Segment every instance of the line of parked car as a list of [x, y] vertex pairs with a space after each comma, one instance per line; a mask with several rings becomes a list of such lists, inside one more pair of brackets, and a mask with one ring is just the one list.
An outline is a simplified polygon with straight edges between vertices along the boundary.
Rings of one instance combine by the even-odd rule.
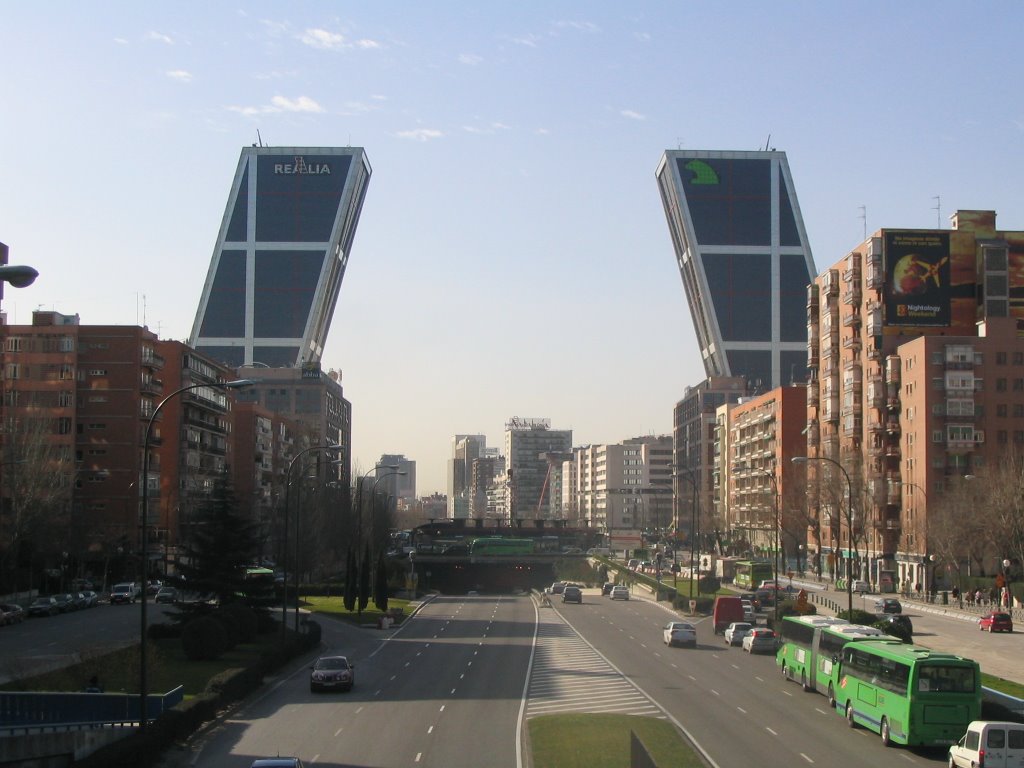
[[99, 596], [94, 590], [84, 590], [79, 592], [65, 593], [59, 593], [48, 596], [39, 596], [29, 605], [26, 612], [29, 617], [45, 617], [95, 607], [99, 600]]

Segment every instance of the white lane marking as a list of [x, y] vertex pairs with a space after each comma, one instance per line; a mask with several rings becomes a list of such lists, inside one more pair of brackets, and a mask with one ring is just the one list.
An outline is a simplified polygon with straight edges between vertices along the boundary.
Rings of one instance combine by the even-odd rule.
[[445, 708], [446, 705], [441, 705], [439, 712], [443, 712]]
[[422, 754], [423, 753], [417, 753], [416, 757], [414, 762], [420, 762]]
[[717, 696], [720, 696], [720, 693], [713, 689], [711, 689], [711, 693], [712, 693]]
[[334, 736], [335, 737], [339, 736], [343, 729], [343, 727], [340, 727], [335, 731]]
[[909, 755], [904, 753], [900, 753], [903, 758], [913, 763], [917, 762], [913, 757]]
[[771, 728], [766, 726], [765, 729], [766, 730], [774, 736], [778, 736], [778, 733], [776, 732]]
[[364, 707], [361, 705], [357, 708], [356, 713], [356, 714], [360, 714]]
[[453, 695], [455, 693], [456, 689], [454, 688], [452, 688], [450, 694]]
[[461, 681], [461, 679], [464, 679], [465, 675], [465, 673], [463, 673], [459, 676]]
[[809, 763], [814, 763], [815, 761], [807, 755], [803, 753], [799, 753], [802, 758]]
[[737, 706], [737, 710], [744, 715], [747, 714], [747, 711], [742, 708]]
[[407, 662], [403, 665], [406, 667], [409, 667], [411, 664], [411, 662]]
[[764, 682], [764, 679], [759, 676], [755, 676], [755, 679], [759, 681], [760, 682]]
[[816, 711], [824, 715], [830, 714], [827, 712], [817, 707], [815, 707], [815, 711]]
[[427, 732], [428, 734], [432, 733], [434, 727], [433, 725], [429, 727], [428, 726]]
[[793, 694], [791, 692], [783, 690], [783, 693], [788, 696], [791, 696], [791, 698]]
[[391, 676], [390, 681], [394, 681], [395, 680], [397, 676], [396, 675], [392, 675], [394, 676]]
[[672, 662], [670, 664], [672, 668], [678, 669], [678, 665], [676, 663]]
[[467, 666], [472, 666], [473, 661], [469, 661], [467, 664]]
[[732, 664], [731, 665], [733, 668], [738, 670], [739, 669], [738, 665]]
[[689, 679], [692, 681], [696, 682], [696, 678], [694, 676], [690, 675], [688, 675]]
[[311, 760], [312, 763], [316, 763], [319, 759], [320, 757], [320, 753], [316, 753]]

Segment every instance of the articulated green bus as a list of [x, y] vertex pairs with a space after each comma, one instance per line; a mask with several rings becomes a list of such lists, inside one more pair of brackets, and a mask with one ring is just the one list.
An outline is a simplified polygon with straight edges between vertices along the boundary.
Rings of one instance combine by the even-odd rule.
[[756, 590], [760, 585], [762, 581], [772, 580], [774, 576], [773, 565], [769, 560], [745, 560], [736, 562], [733, 580], [734, 585], [749, 590]]
[[535, 545], [533, 539], [523, 538], [483, 537], [474, 540], [470, 546], [470, 554], [475, 556], [510, 555], [518, 555], [533, 554]]
[[779, 630], [782, 644], [775, 657], [784, 677], [800, 682], [804, 690], [828, 695], [831, 704], [836, 681], [833, 676], [835, 664], [847, 643], [865, 640], [893, 639], [877, 628], [854, 624], [842, 619], [816, 615], [812, 616], [785, 616]]
[[976, 661], [955, 655], [942, 653], [892, 640], [853, 642], [844, 647], [836, 670], [835, 705], [845, 716], [849, 726], [863, 725], [879, 733], [884, 745], [936, 746], [954, 744], [962, 736], [970, 722], [981, 718], [982, 696], [980, 668]]

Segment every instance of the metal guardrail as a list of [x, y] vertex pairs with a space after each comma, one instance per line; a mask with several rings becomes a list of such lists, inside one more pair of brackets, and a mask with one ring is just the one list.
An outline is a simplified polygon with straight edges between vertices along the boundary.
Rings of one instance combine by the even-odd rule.
[[[0, 692], [0, 734], [11, 735], [48, 730], [99, 727], [132, 726], [140, 722], [138, 694], [110, 693]], [[147, 696], [146, 716], [150, 722], [183, 700], [184, 692], [182, 685], [164, 694], [151, 694]]]

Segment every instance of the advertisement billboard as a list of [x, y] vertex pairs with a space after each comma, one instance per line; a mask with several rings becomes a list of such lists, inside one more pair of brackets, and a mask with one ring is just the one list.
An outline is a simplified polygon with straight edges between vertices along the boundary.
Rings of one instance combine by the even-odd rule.
[[885, 290], [885, 323], [894, 326], [949, 326], [951, 321], [950, 252], [949, 232], [921, 231], [886, 231], [884, 240]]

